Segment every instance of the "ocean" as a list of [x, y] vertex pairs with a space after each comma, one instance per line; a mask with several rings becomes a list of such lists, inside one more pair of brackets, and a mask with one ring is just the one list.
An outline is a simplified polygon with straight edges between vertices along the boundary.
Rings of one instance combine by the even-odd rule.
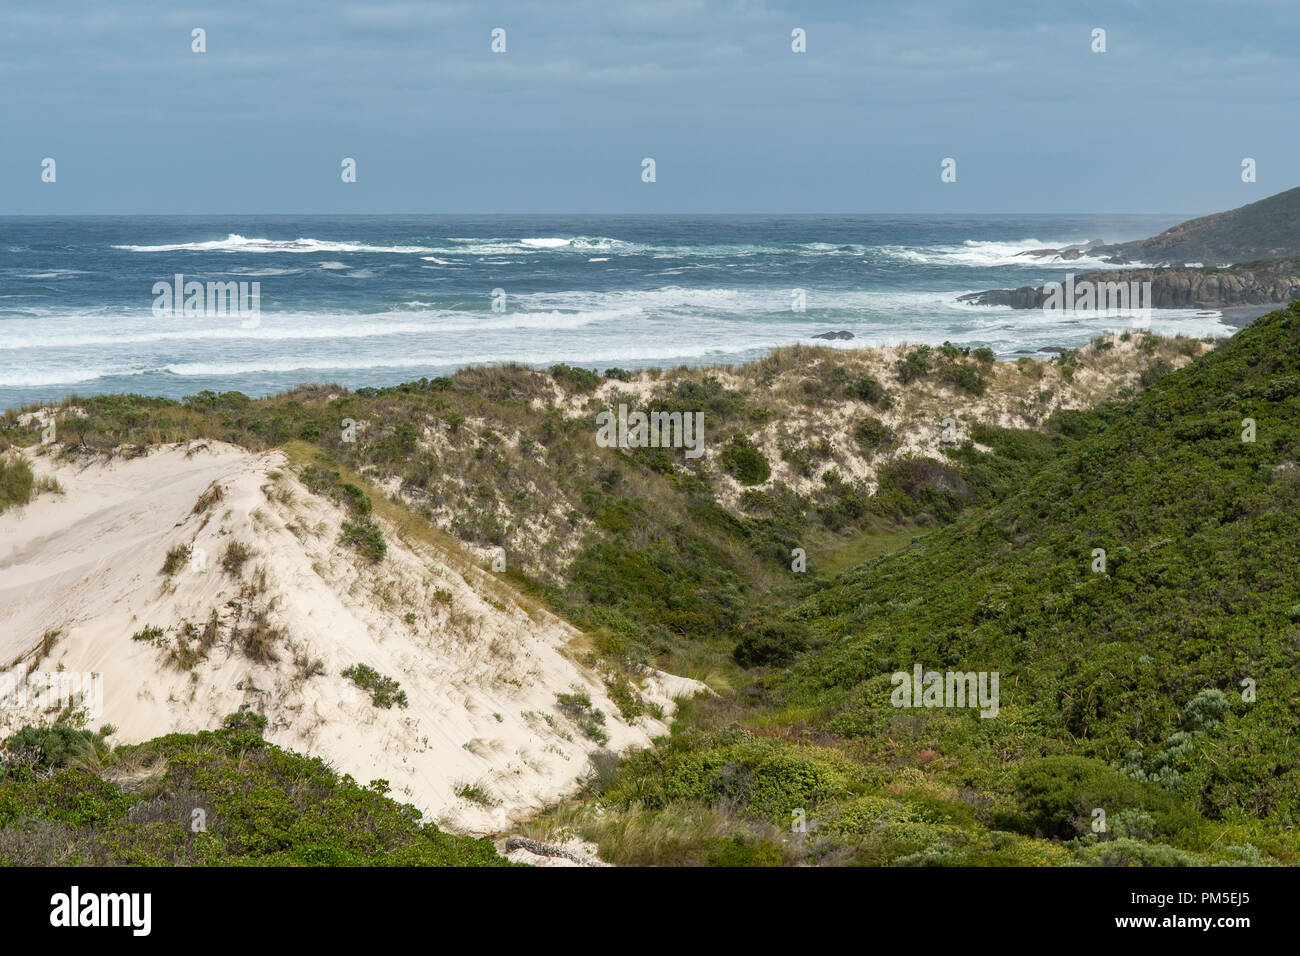
[[[595, 369], [742, 362], [829, 331], [849, 331], [855, 337], [830, 343], [837, 349], [900, 343], [987, 345], [1004, 358], [1052, 346], [1073, 347], [1124, 323], [1116, 318], [962, 305], [955, 298], [966, 291], [1035, 285], [1106, 266], [1094, 259], [1048, 264], [1016, 255], [1023, 250], [1103, 239], [1111, 243], [1153, 235], [1181, 220], [1170, 216], [806, 216], [226, 216], [0, 217], [0, 409], [88, 394], [130, 392], [179, 398], [205, 390], [238, 390], [256, 398], [309, 382], [373, 387], [447, 373], [469, 364], [515, 361], [540, 366], [563, 362]], [[255, 321], [224, 315], [155, 314], [155, 284], [179, 275], [186, 281], [260, 283], [259, 313]], [[1149, 327], [1158, 332], [1213, 337], [1232, 333], [1215, 312], [1156, 310]]]

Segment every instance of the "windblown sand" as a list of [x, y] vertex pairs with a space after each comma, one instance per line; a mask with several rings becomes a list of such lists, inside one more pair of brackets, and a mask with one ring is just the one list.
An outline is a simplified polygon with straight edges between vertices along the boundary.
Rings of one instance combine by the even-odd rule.
[[[664, 731], [675, 699], [703, 689], [693, 681], [647, 670], [635, 692], [663, 709], [664, 719], [623, 720], [606, 691], [605, 677], [577, 659], [578, 632], [545, 610], [515, 599], [501, 581], [426, 541], [404, 541], [382, 521], [389, 552], [377, 566], [338, 541], [345, 514], [334, 501], [312, 494], [294, 477], [280, 452], [257, 455], [225, 444], [203, 442], [150, 449], [143, 457], [75, 461], [27, 451], [37, 475], [51, 475], [66, 489], [0, 515], [0, 665], [14, 681], [31, 672], [102, 673], [102, 712], [90, 715], [89, 726], [113, 723], [118, 744], [219, 727], [224, 716], [245, 707], [268, 716], [268, 740], [318, 757], [361, 782], [388, 780], [394, 797], [463, 832], [490, 833], [576, 789], [598, 747], [557, 705], [557, 693], [585, 693], [603, 714], [609, 750], [643, 747]], [[408, 706], [379, 707], [341, 671], [360, 663], [401, 684]], [[269, 649], [275, 660], [254, 660], [233, 633], [260, 612], [276, 636]], [[175, 648], [191, 646], [216, 610], [219, 636], [199, 662], [176, 661]], [[0, 732], [58, 718], [58, 711], [0, 707]], [[221, 558], [233, 540], [253, 551], [237, 575], [222, 569]], [[169, 549], [190, 545], [191, 557], [169, 576], [161, 572]], [[196, 514], [198, 498], [215, 485], [222, 499]]]

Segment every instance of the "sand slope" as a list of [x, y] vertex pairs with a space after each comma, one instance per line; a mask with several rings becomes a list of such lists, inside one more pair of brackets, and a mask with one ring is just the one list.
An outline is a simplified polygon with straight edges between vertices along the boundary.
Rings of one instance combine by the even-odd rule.
[[[28, 450], [35, 471], [56, 477], [67, 493], [41, 495], [29, 505], [0, 515], [0, 663], [12, 681], [33, 672], [102, 672], [102, 711], [89, 722], [115, 724], [117, 742], [135, 742], [169, 732], [216, 728], [224, 715], [246, 706], [268, 716], [268, 740], [321, 757], [361, 781], [387, 779], [394, 795], [461, 831], [483, 833], [504, 829], [511, 818], [572, 791], [598, 746], [557, 706], [556, 693], [585, 693], [602, 712], [611, 750], [646, 745], [667, 726], [647, 715], [630, 722], [621, 719], [600, 675], [576, 660], [576, 631], [544, 610], [523, 604], [499, 581], [432, 543], [403, 541], [385, 524], [388, 554], [377, 566], [337, 541], [345, 514], [334, 501], [312, 494], [294, 476], [279, 452], [258, 455], [218, 442], [154, 448], [144, 457], [69, 461]], [[400, 683], [409, 705], [380, 708], [340, 672], [359, 662]], [[671, 714], [673, 698], [702, 689], [693, 681], [647, 671], [635, 693]], [[10, 706], [0, 708], [0, 732], [58, 713]], [[232, 540], [250, 547], [252, 554], [236, 575], [221, 568], [221, 557]], [[191, 558], [168, 577], [160, 572], [170, 548], [191, 545]], [[495, 806], [456, 796], [456, 787], [475, 784]], [[215, 638], [197, 663], [178, 652], [202, 647], [204, 627]], [[222, 499], [196, 514], [196, 501], [216, 484]], [[262, 640], [240, 641], [261, 622]], [[150, 627], [151, 639], [132, 640]]]

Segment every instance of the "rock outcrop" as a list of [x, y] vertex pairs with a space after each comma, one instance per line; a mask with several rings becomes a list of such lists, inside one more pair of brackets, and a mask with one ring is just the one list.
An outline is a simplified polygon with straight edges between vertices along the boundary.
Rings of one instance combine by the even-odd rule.
[[[1153, 268], [1092, 272], [1075, 276], [1075, 282], [1114, 283], [1151, 282], [1151, 307], [1166, 309], [1193, 308], [1214, 309], [1255, 304], [1283, 304], [1300, 298], [1300, 257], [1245, 263], [1227, 268]], [[1042, 308], [1048, 296], [1043, 287], [1026, 286], [1015, 289], [992, 290], [960, 296], [959, 301], [980, 305], [1003, 305], [1018, 309]]]

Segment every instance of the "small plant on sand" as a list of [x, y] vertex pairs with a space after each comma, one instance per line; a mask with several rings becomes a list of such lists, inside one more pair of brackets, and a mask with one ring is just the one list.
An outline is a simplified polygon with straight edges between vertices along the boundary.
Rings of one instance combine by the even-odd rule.
[[169, 550], [166, 557], [160, 573], [169, 578], [184, 564], [190, 559], [192, 551], [191, 545], [181, 544]]
[[223, 498], [223, 491], [221, 486], [215, 482], [209, 486], [197, 500], [191, 514], [201, 514], [209, 510], [212, 506]]
[[556, 697], [558, 709], [575, 722], [586, 737], [602, 745], [608, 742], [608, 735], [604, 730], [605, 716], [602, 711], [593, 707], [589, 696], [585, 693], [578, 692], [571, 694], [558, 693]]
[[150, 643], [154, 646], [159, 647], [165, 645], [165, 634], [164, 629], [155, 625], [147, 625], [132, 635], [132, 640], [137, 641]]
[[358, 687], [369, 692], [374, 706], [390, 710], [394, 703], [403, 708], [408, 706], [407, 697], [397, 681], [383, 675], [365, 664], [357, 664], [343, 670], [342, 674], [349, 679]]
[[355, 548], [374, 563], [380, 563], [386, 554], [387, 546], [380, 528], [369, 516], [362, 516], [344, 521], [340, 535], [341, 542]]
[[240, 541], [231, 541], [227, 546], [221, 558], [221, 565], [224, 571], [233, 577], [238, 578], [245, 563], [251, 555], [250, 549]]
[[31, 469], [26, 460], [17, 454], [7, 457], [0, 457], [0, 512], [11, 506], [27, 504], [33, 496], [35, 480]]
[[626, 721], [634, 721], [646, 712], [645, 703], [633, 690], [629, 683], [622, 679], [606, 680], [607, 694], [618, 708], [621, 715]]
[[478, 784], [462, 783], [454, 786], [454, 792], [457, 796], [485, 807], [492, 807], [499, 803], [485, 788]]

